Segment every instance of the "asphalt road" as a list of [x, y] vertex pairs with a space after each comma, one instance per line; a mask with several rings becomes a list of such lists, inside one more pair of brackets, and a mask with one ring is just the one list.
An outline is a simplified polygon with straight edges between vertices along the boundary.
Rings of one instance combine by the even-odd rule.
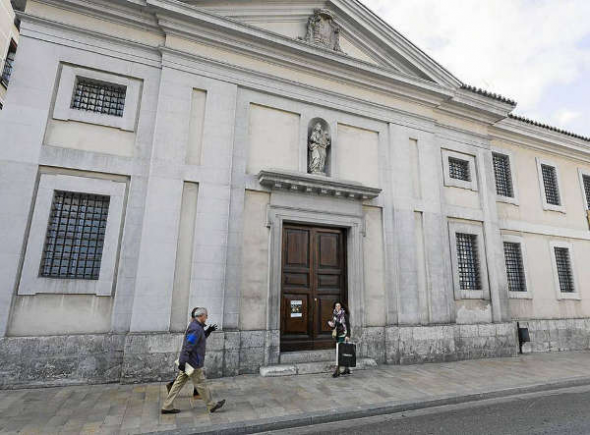
[[459, 405], [452, 405], [441, 407], [359, 419], [279, 431], [266, 432], [267, 435], [339, 435], [368, 434], [372, 435], [391, 434], [425, 435], [440, 434], [451, 434], [455, 435], [466, 434], [489, 435], [507, 434], [514, 435], [550, 434], [585, 435], [590, 434], [590, 386], [586, 386], [539, 393], [527, 394], [500, 399], [488, 400]]

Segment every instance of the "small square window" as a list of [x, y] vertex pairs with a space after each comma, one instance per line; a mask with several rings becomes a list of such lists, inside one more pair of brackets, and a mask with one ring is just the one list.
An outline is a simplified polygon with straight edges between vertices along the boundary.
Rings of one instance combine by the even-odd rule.
[[563, 293], [574, 293], [575, 289], [569, 248], [561, 247], [554, 247], [554, 251], [558, 278], [560, 291]]
[[512, 182], [512, 178], [509, 155], [506, 155], [497, 153], [493, 153], [493, 164], [495, 176], [496, 188], [497, 194], [506, 197], [514, 198], [514, 191]]
[[54, 195], [40, 268], [40, 276], [50, 278], [98, 280], [99, 276], [110, 200], [110, 196], [95, 195], [62, 191], [55, 191]]
[[479, 263], [477, 241], [477, 235], [472, 234], [456, 233], [457, 255], [459, 274], [460, 290], [481, 290], [481, 277]]
[[549, 204], [558, 206], [561, 205], [561, 201], [559, 192], [559, 188], [557, 178], [556, 168], [552, 166], [544, 164], [541, 164], [541, 169], [546, 198], [546, 202]]
[[123, 118], [126, 94], [126, 86], [100, 82], [93, 80], [79, 77], [76, 82], [74, 93], [71, 104], [71, 108], [86, 111], [119, 117]]
[[449, 174], [450, 178], [451, 178], [463, 181], [471, 181], [471, 177], [469, 165], [469, 161], [460, 159], [453, 157], [448, 157], [449, 167]]
[[504, 249], [509, 291], [514, 292], [527, 292], [525, 273], [524, 269], [522, 251], [520, 243], [504, 242]]

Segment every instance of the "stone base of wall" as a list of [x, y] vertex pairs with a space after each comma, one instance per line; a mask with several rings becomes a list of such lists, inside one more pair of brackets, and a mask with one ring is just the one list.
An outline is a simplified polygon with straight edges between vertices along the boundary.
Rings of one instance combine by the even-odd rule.
[[590, 350], [590, 319], [587, 318], [583, 319], [538, 320], [525, 320], [519, 321], [521, 327], [528, 327], [531, 342], [523, 345], [523, 353], [547, 352], [556, 351], [573, 351]]
[[[180, 349], [183, 333], [152, 333], [148, 334], [119, 334], [54, 336], [48, 337], [13, 337], [0, 339], [0, 389], [34, 386], [48, 386], [95, 383], [117, 383], [164, 382], [173, 379], [176, 371], [174, 363]], [[360, 358], [370, 358], [381, 364], [409, 364], [452, 361], [468, 359], [515, 356], [518, 352], [516, 321], [496, 324], [374, 327], [360, 328], [353, 331]], [[213, 333], [208, 340], [206, 370], [210, 378], [258, 373], [261, 366], [278, 364], [279, 331], [226, 331]], [[525, 345], [523, 352], [590, 350], [590, 319], [570, 319], [566, 320], [551, 320], [521, 321], [521, 326], [529, 326], [532, 343]]]
[[510, 322], [495, 324], [419, 326], [400, 326], [380, 328], [367, 328], [363, 331], [363, 335], [360, 344], [361, 352], [364, 357], [372, 358], [380, 364], [411, 364], [433, 362], [441, 362], [471, 359], [514, 356], [518, 351], [518, 344], [515, 323]]

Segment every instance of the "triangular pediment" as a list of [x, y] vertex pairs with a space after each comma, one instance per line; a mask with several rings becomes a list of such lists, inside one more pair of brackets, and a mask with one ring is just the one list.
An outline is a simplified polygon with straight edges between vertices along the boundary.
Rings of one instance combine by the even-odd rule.
[[[190, 4], [214, 14], [257, 28], [316, 45], [310, 35], [310, 18], [325, 12], [315, 21], [319, 23], [317, 32], [327, 35], [330, 30], [326, 23], [333, 22], [338, 31], [338, 52], [356, 60], [406, 75], [433, 82], [445, 86], [456, 87], [460, 86], [460, 81], [421, 51], [357, 0], [213, 0], [184, 0], [184, 3]], [[334, 49], [332, 41], [322, 48]]]

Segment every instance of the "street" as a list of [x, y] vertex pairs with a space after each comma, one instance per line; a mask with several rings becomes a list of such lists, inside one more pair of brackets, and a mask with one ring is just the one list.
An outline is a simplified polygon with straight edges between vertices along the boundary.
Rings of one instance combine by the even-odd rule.
[[590, 434], [590, 386], [586, 386], [515, 396], [508, 398], [486, 400], [458, 405], [451, 405], [434, 408], [325, 424], [279, 431], [265, 432], [264, 435], [310, 435], [397, 434], [420, 435], [449, 434], [457, 435], [462, 434], [493, 435], [508, 434], [512, 435], [553, 434], [575, 435]]

